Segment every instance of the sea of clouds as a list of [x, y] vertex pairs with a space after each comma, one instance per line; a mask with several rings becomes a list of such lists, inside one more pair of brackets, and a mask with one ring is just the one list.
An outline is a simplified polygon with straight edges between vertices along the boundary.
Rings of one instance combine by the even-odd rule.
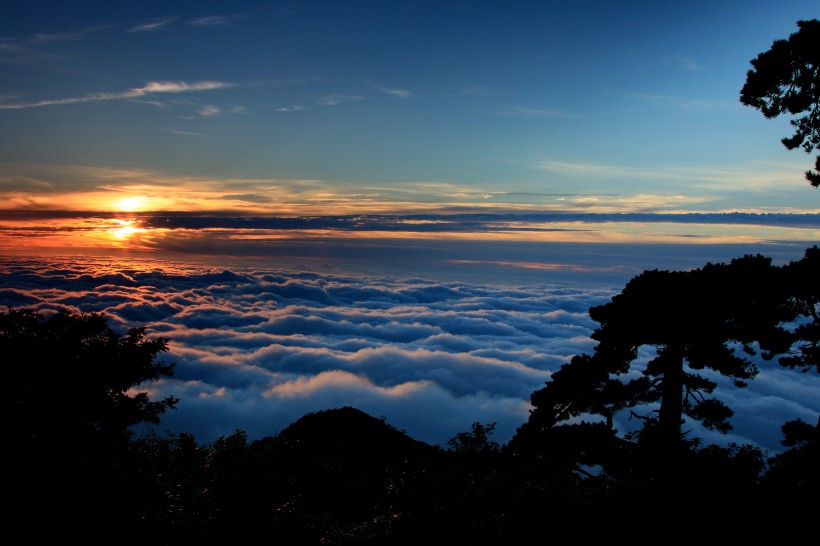
[[[597, 324], [588, 317], [588, 308], [606, 303], [616, 293], [613, 289], [553, 284], [510, 286], [435, 280], [409, 276], [350, 275], [246, 266], [218, 267], [190, 262], [89, 257], [65, 258], [1, 257], [0, 262], [0, 311], [13, 306], [47, 313], [59, 309], [104, 313], [116, 331], [146, 325], [149, 335], [169, 338], [169, 350], [160, 360], [175, 363], [174, 377], [142, 385], [154, 399], [172, 395], [180, 399], [178, 407], [165, 415], [157, 431], [192, 434], [202, 444], [242, 429], [252, 440], [273, 435], [306, 413], [352, 405], [428, 443], [442, 445], [475, 422], [496, 423], [494, 440], [505, 444], [529, 415], [529, 396], [548, 381], [551, 373], [577, 353], [591, 353], [596, 343], [589, 337]], [[761, 363], [761, 373], [743, 390], [721, 380], [715, 394], [736, 412], [733, 431], [725, 436], [692, 427], [693, 433], [711, 443], [753, 443], [771, 452], [782, 451], [780, 425], [797, 417], [814, 424], [820, 411], [820, 376], [777, 367], [771, 363]], [[625, 429], [634, 426], [624, 418], [618, 424]]]

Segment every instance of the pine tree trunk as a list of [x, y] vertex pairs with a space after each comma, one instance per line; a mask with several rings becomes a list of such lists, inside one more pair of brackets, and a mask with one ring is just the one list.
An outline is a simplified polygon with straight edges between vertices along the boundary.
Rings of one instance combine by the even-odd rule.
[[672, 449], [677, 448], [681, 440], [682, 405], [684, 376], [683, 361], [683, 347], [678, 345], [668, 345], [663, 350], [662, 356], [664, 372], [662, 382], [662, 396], [659, 414], [659, 439], [665, 447]]

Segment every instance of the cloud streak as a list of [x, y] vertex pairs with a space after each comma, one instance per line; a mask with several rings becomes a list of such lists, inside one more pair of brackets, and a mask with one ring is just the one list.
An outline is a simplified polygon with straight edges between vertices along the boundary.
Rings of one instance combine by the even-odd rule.
[[161, 19], [136, 25], [127, 30], [130, 32], [135, 33], [144, 32], [154, 32], [166, 28], [178, 20], [175, 16]]
[[153, 94], [168, 94], [189, 93], [222, 89], [232, 87], [231, 83], [216, 81], [202, 81], [189, 83], [182, 81], [156, 81], [148, 82], [142, 87], [134, 88], [121, 92], [105, 92], [91, 93], [78, 97], [71, 97], [30, 102], [24, 102], [0, 104], [0, 109], [21, 109], [60, 105], [106, 101], [135, 99]]
[[397, 88], [393, 88], [382, 86], [376, 85], [375, 88], [383, 93], [396, 97], [401, 98], [409, 98], [414, 95], [411, 91], [404, 89]]
[[[806, 192], [800, 177], [788, 178], [789, 168], [801, 174], [803, 166], [762, 162], [744, 167], [728, 165], [697, 169], [674, 165], [639, 168], [627, 166], [565, 161], [547, 160], [533, 166], [535, 170], [566, 182], [547, 188], [526, 184], [515, 187], [498, 183], [471, 186], [466, 183], [424, 180], [387, 181], [369, 184], [327, 179], [266, 178], [173, 174], [148, 169], [104, 168], [65, 164], [0, 164], [0, 192], [14, 190], [21, 193], [13, 199], [0, 193], [0, 209], [10, 209], [16, 202], [46, 200], [50, 197], [67, 209], [76, 198], [72, 191], [84, 191], [80, 210], [111, 210], [113, 193], [137, 192], [147, 197], [145, 210], [228, 211], [245, 214], [288, 216], [332, 216], [347, 214], [435, 213], [439, 214], [560, 212], [611, 213], [817, 213], [804, 198], [802, 207], [784, 206], [788, 197]], [[198, 119], [244, 114], [244, 109], [207, 103], [199, 106]], [[141, 93], [153, 92], [157, 98], [165, 93], [193, 91], [197, 86], [158, 86], [146, 86]], [[201, 134], [201, 129], [172, 126], [162, 129]], [[242, 195], [255, 196], [251, 202], [225, 197]], [[308, 108], [293, 106], [276, 110], [280, 113]], [[624, 191], [628, 181], [642, 184]], [[583, 186], [583, 181], [594, 181], [595, 187]], [[106, 191], [92, 195], [98, 188]], [[146, 101], [145, 95], [135, 100]]]

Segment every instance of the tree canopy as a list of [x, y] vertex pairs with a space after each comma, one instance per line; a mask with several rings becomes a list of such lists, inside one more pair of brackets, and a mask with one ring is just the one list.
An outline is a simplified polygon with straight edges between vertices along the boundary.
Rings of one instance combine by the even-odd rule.
[[[795, 117], [789, 121], [794, 128], [794, 134], [780, 141], [790, 150], [801, 147], [808, 153], [820, 149], [820, 44], [820, 21], [814, 19], [797, 22], [798, 30], [786, 39], [775, 40], [770, 49], [751, 60], [752, 69], [748, 71], [746, 81], [741, 91], [740, 103], [760, 110], [767, 119], [787, 114]], [[814, 188], [820, 185], [820, 153], [815, 160], [815, 171], [809, 170], [804, 174]]]
[[[599, 342], [592, 355], [578, 355], [556, 372], [544, 389], [533, 393], [531, 400], [534, 407], [527, 427], [519, 431], [524, 434], [555, 434], [550, 429], [573, 418], [596, 415], [606, 428], [588, 426], [587, 439], [599, 438], [612, 428], [615, 415], [626, 411], [644, 422], [640, 434], [672, 449], [682, 441], [684, 417], [699, 422], [706, 428], [725, 433], [731, 429], [729, 419], [733, 413], [723, 402], [710, 396], [717, 385], [714, 371], [742, 387], [757, 374], [757, 367], [748, 357], [756, 352], [756, 343], [763, 338], [771, 350], [784, 348], [786, 342], [778, 327], [790, 314], [775, 294], [759, 287], [777, 287], [779, 270], [771, 266], [770, 259], [757, 255], [734, 260], [729, 264], [710, 264], [698, 270], [678, 272], [652, 270], [635, 277], [609, 303], [590, 309], [590, 316], [600, 324], [591, 337]], [[637, 413], [639, 407], [649, 407], [649, 412]]]
[[104, 315], [95, 313], [74, 313], [64, 309], [46, 313], [11, 308], [0, 314], [0, 353], [3, 357], [4, 387], [0, 401], [8, 472], [4, 484], [10, 506], [7, 520], [24, 527], [28, 540], [36, 541], [36, 534], [53, 532], [54, 525], [69, 536], [75, 533], [91, 545], [113, 527], [127, 528], [139, 524], [144, 511], [142, 504], [156, 485], [144, 467], [136, 467], [132, 454], [134, 425], [159, 423], [162, 413], [175, 407], [178, 399], [170, 396], [160, 400], [152, 400], [148, 392], [139, 389], [143, 383], [172, 376], [174, 365], [155, 360], [158, 355], [167, 350], [167, 339], [149, 339], [145, 327], [134, 327], [121, 335], [112, 329]]
[[[818, 246], [807, 249], [803, 259], [775, 267], [767, 256], [748, 255], [725, 264], [712, 264], [690, 271], [646, 271], [632, 279], [610, 302], [590, 309], [590, 317], [600, 323], [591, 336], [598, 342], [592, 354], [578, 354], [554, 373], [544, 387], [532, 393], [530, 418], [518, 430], [508, 446], [517, 453], [581, 473], [586, 465], [603, 465], [606, 472], [621, 472], [625, 466], [633, 468], [639, 452], [650, 465], [690, 456], [701, 441], [682, 425], [698, 422], [705, 428], [725, 433], [731, 430], [732, 409], [712, 395], [721, 376], [742, 388], [758, 374], [758, 365], [770, 361], [807, 372], [817, 368], [820, 343], [819, 293], [816, 282], [820, 259]], [[616, 417], [637, 419], [640, 425], [630, 432], [615, 429]], [[799, 424], [787, 423], [783, 431], [787, 438]], [[651, 470], [657, 474], [671, 468]], [[751, 461], [741, 450], [736, 453]]]
[[157, 355], [167, 350], [167, 339], [148, 339], [144, 326], [133, 328], [122, 336], [113, 331], [102, 314], [75, 314], [63, 309], [47, 317], [40, 313], [12, 308], [0, 314], [0, 353], [4, 357], [6, 384], [2, 398], [8, 431], [21, 444], [37, 444], [41, 446], [69, 441], [78, 445], [114, 441], [128, 435], [132, 426], [144, 423], [158, 423], [162, 413], [175, 407], [177, 401], [173, 396], [153, 402], [146, 393], [132, 390], [145, 382], [173, 375], [173, 365], [156, 361]]

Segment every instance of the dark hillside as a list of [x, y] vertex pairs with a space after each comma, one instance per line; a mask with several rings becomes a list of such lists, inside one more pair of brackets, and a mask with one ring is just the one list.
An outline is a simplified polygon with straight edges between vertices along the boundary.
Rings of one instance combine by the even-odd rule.
[[330, 409], [306, 414], [277, 434], [277, 439], [290, 449], [314, 456], [337, 456], [342, 454], [346, 457], [364, 464], [386, 464], [402, 458], [429, 455], [440, 449], [412, 438], [381, 419], [376, 418], [356, 408], [346, 406], [338, 409]]

